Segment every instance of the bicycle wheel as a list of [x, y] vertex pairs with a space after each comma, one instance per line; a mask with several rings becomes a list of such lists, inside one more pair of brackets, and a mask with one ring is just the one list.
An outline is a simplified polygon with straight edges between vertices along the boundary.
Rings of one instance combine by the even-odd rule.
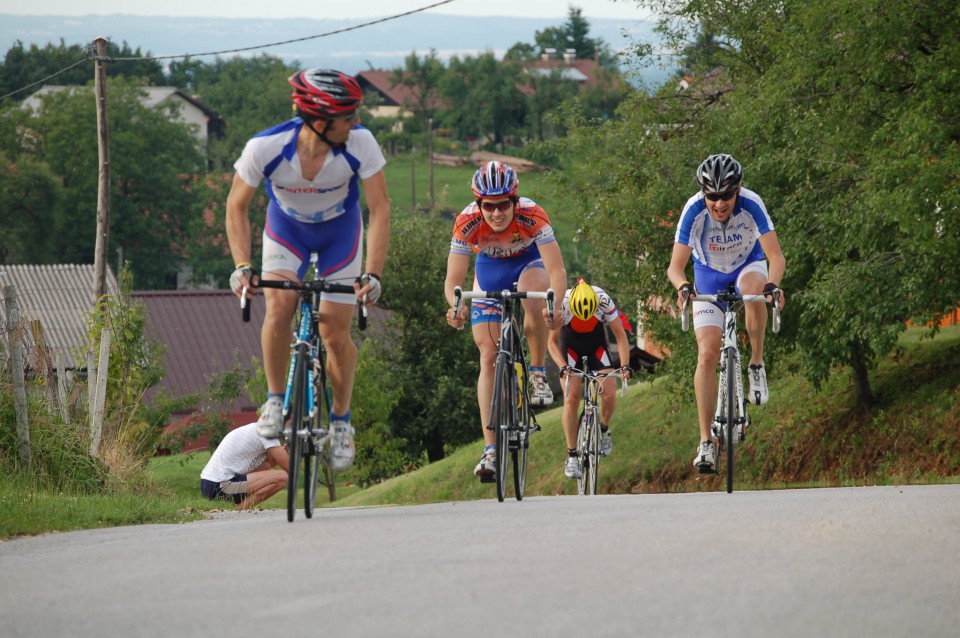
[[494, 383], [489, 424], [495, 431], [496, 457], [496, 471], [497, 499], [501, 502], [505, 499], [507, 488], [507, 477], [508, 460], [510, 457], [508, 432], [513, 421], [512, 414], [515, 409], [515, 399], [511, 390], [513, 380], [509, 372], [513, 369], [505, 354], [500, 354], [497, 359], [494, 375]]
[[587, 442], [589, 463], [589, 474], [587, 482], [587, 494], [596, 496], [598, 483], [600, 455], [600, 432], [599, 409], [594, 405], [591, 409], [592, 414], [591, 421], [591, 425]]
[[513, 473], [515, 496], [518, 501], [523, 499], [525, 488], [530, 429], [530, 409], [529, 398], [522, 380], [525, 376], [524, 366], [514, 366], [520, 370], [517, 386], [519, 393], [519, 411], [516, 435], [516, 447], [510, 451], [513, 462]]
[[303, 448], [303, 442], [299, 434], [300, 429], [304, 426], [306, 396], [307, 370], [306, 363], [307, 357], [306, 346], [300, 346], [295, 351], [295, 365], [293, 381], [293, 389], [290, 399], [290, 418], [288, 422], [287, 437], [287, 449], [289, 457], [288, 483], [287, 490], [287, 517], [289, 522], [293, 522], [296, 509], [296, 503], [299, 486], [299, 471]]
[[589, 409], [585, 409], [583, 413], [580, 422], [577, 438], [577, 456], [579, 475], [577, 480], [578, 494], [583, 495], [587, 494], [587, 489], [589, 481], [589, 439], [591, 427], [590, 420], [591, 413]]
[[312, 517], [316, 504], [317, 491], [324, 455], [322, 445], [317, 445], [316, 438], [325, 435], [328, 431], [330, 400], [327, 389], [323, 349], [318, 347], [315, 362], [314, 392], [313, 401], [315, 408], [315, 413], [311, 423], [313, 433], [306, 445], [306, 457], [307, 461], [304, 467], [304, 504], [305, 514], [308, 519]]
[[727, 493], [732, 493], [734, 485], [734, 446], [736, 435], [737, 402], [736, 389], [736, 375], [740, 373], [736, 365], [736, 354], [732, 348], [727, 351], [726, 364], [727, 368], [726, 379], [726, 411], [727, 415], [725, 431], [726, 457], [726, 475], [727, 480], [726, 487]]

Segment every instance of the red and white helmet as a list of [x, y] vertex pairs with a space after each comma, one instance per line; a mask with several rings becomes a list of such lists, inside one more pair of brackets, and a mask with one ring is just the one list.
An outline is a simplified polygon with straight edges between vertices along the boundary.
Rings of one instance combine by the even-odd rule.
[[476, 171], [471, 182], [472, 191], [477, 199], [489, 197], [515, 196], [517, 192], [519, 183], [516, 171], [504, 163], [495, 160], [489, 162]]
[[362, 91], [357, 81], [351, 76], [335, 70], [315, 68], [297, 72], [287, 80], [293, 86], [292, 101], [302, 115], [309, 117], [326, 120], [348, 117], [359, 109], [362, 99]]

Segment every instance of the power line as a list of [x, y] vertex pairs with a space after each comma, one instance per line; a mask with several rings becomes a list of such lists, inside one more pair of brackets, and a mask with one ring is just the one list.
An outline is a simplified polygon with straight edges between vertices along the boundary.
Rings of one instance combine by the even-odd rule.
[[58, 76], [84, 63], [91, 61], [92, 57], [87, 57], [42, 79], [0, 97], [0, 101], [38, 85], [45, 83], [46, 81]]
[[[456, 0], [441, 0], [430, 5], [360, 24], [320, 34], [278, 42], [220, 51], [190, 54], [184, 54], [144, 57], [130, 57], [108, 58], [108, 61], [145, 61], [187, 57], [198, 57], [241, 52], [272, 47], [330, 36], [366, 27], [407, 16], [450, 3]], [[92, 55], [56, 72], [44, 78], [0, 97], [0, 102], [10, 97], [43, 83], [93, 59]]]
[[421, 12], [433, 8], [447, 4], [456, 0], [443, 0], [433, 4], [416, 9], [364, 23], [320, 34], [271, 43], [227, 50], [190, 54], [181, 54], [147, 57], [136, 57], [112, 58], [113, 61], [159, 60], [186, 57], [198, 57], [242, 52], [272, 47], [326, 37], [370, 26]]

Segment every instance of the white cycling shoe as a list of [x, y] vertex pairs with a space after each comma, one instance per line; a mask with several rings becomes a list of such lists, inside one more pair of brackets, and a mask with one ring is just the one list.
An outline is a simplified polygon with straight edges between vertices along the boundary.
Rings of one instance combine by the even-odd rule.
[[748, 396], [747, 398], [748, 402], [758, 405], [763, 405], [767, 403], [769, 398], [767, 380], [765, 370], [763, 364], [755, 365], [751, 363], [748, 367], [748, 375], [750, 387]]
[[348, 421], [331, 421], [332, 433], [329, 446], [330, 454], [330, 464], [332, 469], [337, 472], [341, 472], [350, 468], [354, 462], [355, 454], [355, 448], [354, 437], [355, 431]]
[[280, 437], [283, 428], [282, 405], [282, 400], [278, 398], [274, 397], [268, 399], [261, 408], [260, 415], [256, 424], [256, 432], [262, 437], [270, 439], [275, 439]]
[[550, 405], [554, 399], [553, 392], [550, 387], [545, 374], [537, 372], [532, 372], [529, 374], [530, 394], [530, 400], [532, 405], [542, 407]]
[[693, 461], [693, 465], [702, 473], [708, 474], [716, 472], [716, 463], [715, 446], [712, 441], [702, 441], [698, 447], [698, 451], [696, 456]]

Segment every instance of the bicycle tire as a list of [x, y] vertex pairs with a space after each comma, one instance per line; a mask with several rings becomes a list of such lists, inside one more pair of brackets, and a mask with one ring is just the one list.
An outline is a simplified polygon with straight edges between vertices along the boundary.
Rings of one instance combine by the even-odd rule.
[[[520, 374], [516, 384], [519, 394], [519, 410], [516, 437], [516, 447], [510, 451], [513, 462], [513, 477], [515, 498], [519, 501], [523, 499], [525, 491], [527, 463], [530, 429], [530, 411], [529, 396], [523, 381], [526, 377], [526, 365], [520, 365]], [[514, 369], [516, 375], [516, 365]]]
[[600, 459], [600, 430], [599, 411], [596, 406], [592, 406], [591, 426], [589, 431], [588, 444], [588, 457], [590, 462], [589, 473], [587, 484], [587, 491], [588, 495], [596, 495], [597, 491]]
[[307, 377], [306, 359], [307, 355], [305, 346], [299, 346], [295, 351], [296, 362], [294, 370], [293, 387], [290, 399], [290, 416], [287, 434], [287, 448], [289, 459], [287, 494], [287, 516], [288, 522], [293, 522], [295, 516], [296, 504], [299, 488], [299, 472], [302, 453], [302, 440], [299, 435], [299, 431], [304, 422], [305, 400], [305, 393]]
[[740, 372], [736, 364], [736, 352], [731, 348], [726, 353], [727, 372], [726, 377], [727, 390], [726, 402], [727, 420], [725, 432], [726, 454], [726, 493], [732, 493], [734, 488], [734, 447], [736, 435], [737, 402], [736, 389], [736, 375]]
[[[304, 504], [305, 516], [311, 519], [316, 506], [317, 491], [323, 456], [322, 446], [317, 447], [315, 439], [312, 437], [306, 444], [306, 451], [307, 461], [304, 467]], [[318, 347], [316, 360], [319, 364], [319, 370], [314, 380], [314, 389], [313, 400], [315, 412], [311, 425], [314, 433], [324, 432], [328, 423], [329, 405], [329, 398], [326, 392], [326, 376], [322, 349]]]
[[580, 420], [577, 436], [577, 458], [579, 474], [577, 479], [578, 495], [587, 495], [589, 462], [588, 453], [588, 441], [590, 426], [590, 414], [589, 410], [584, 410]]
[[505, 353], [497, 356], [494, 375], [494, 385], [489, 424], [495, 430], [496, 460], [495, 478], [498, 501], [503, 502], [507, 492], [507, 473], [509, 454], [508, 429], [511, 424], [511, 414], [515, 400], [511, 391], [511, 384], [513, 380], [510, 375], [510, 371], [513, 367], [508, 360]]

